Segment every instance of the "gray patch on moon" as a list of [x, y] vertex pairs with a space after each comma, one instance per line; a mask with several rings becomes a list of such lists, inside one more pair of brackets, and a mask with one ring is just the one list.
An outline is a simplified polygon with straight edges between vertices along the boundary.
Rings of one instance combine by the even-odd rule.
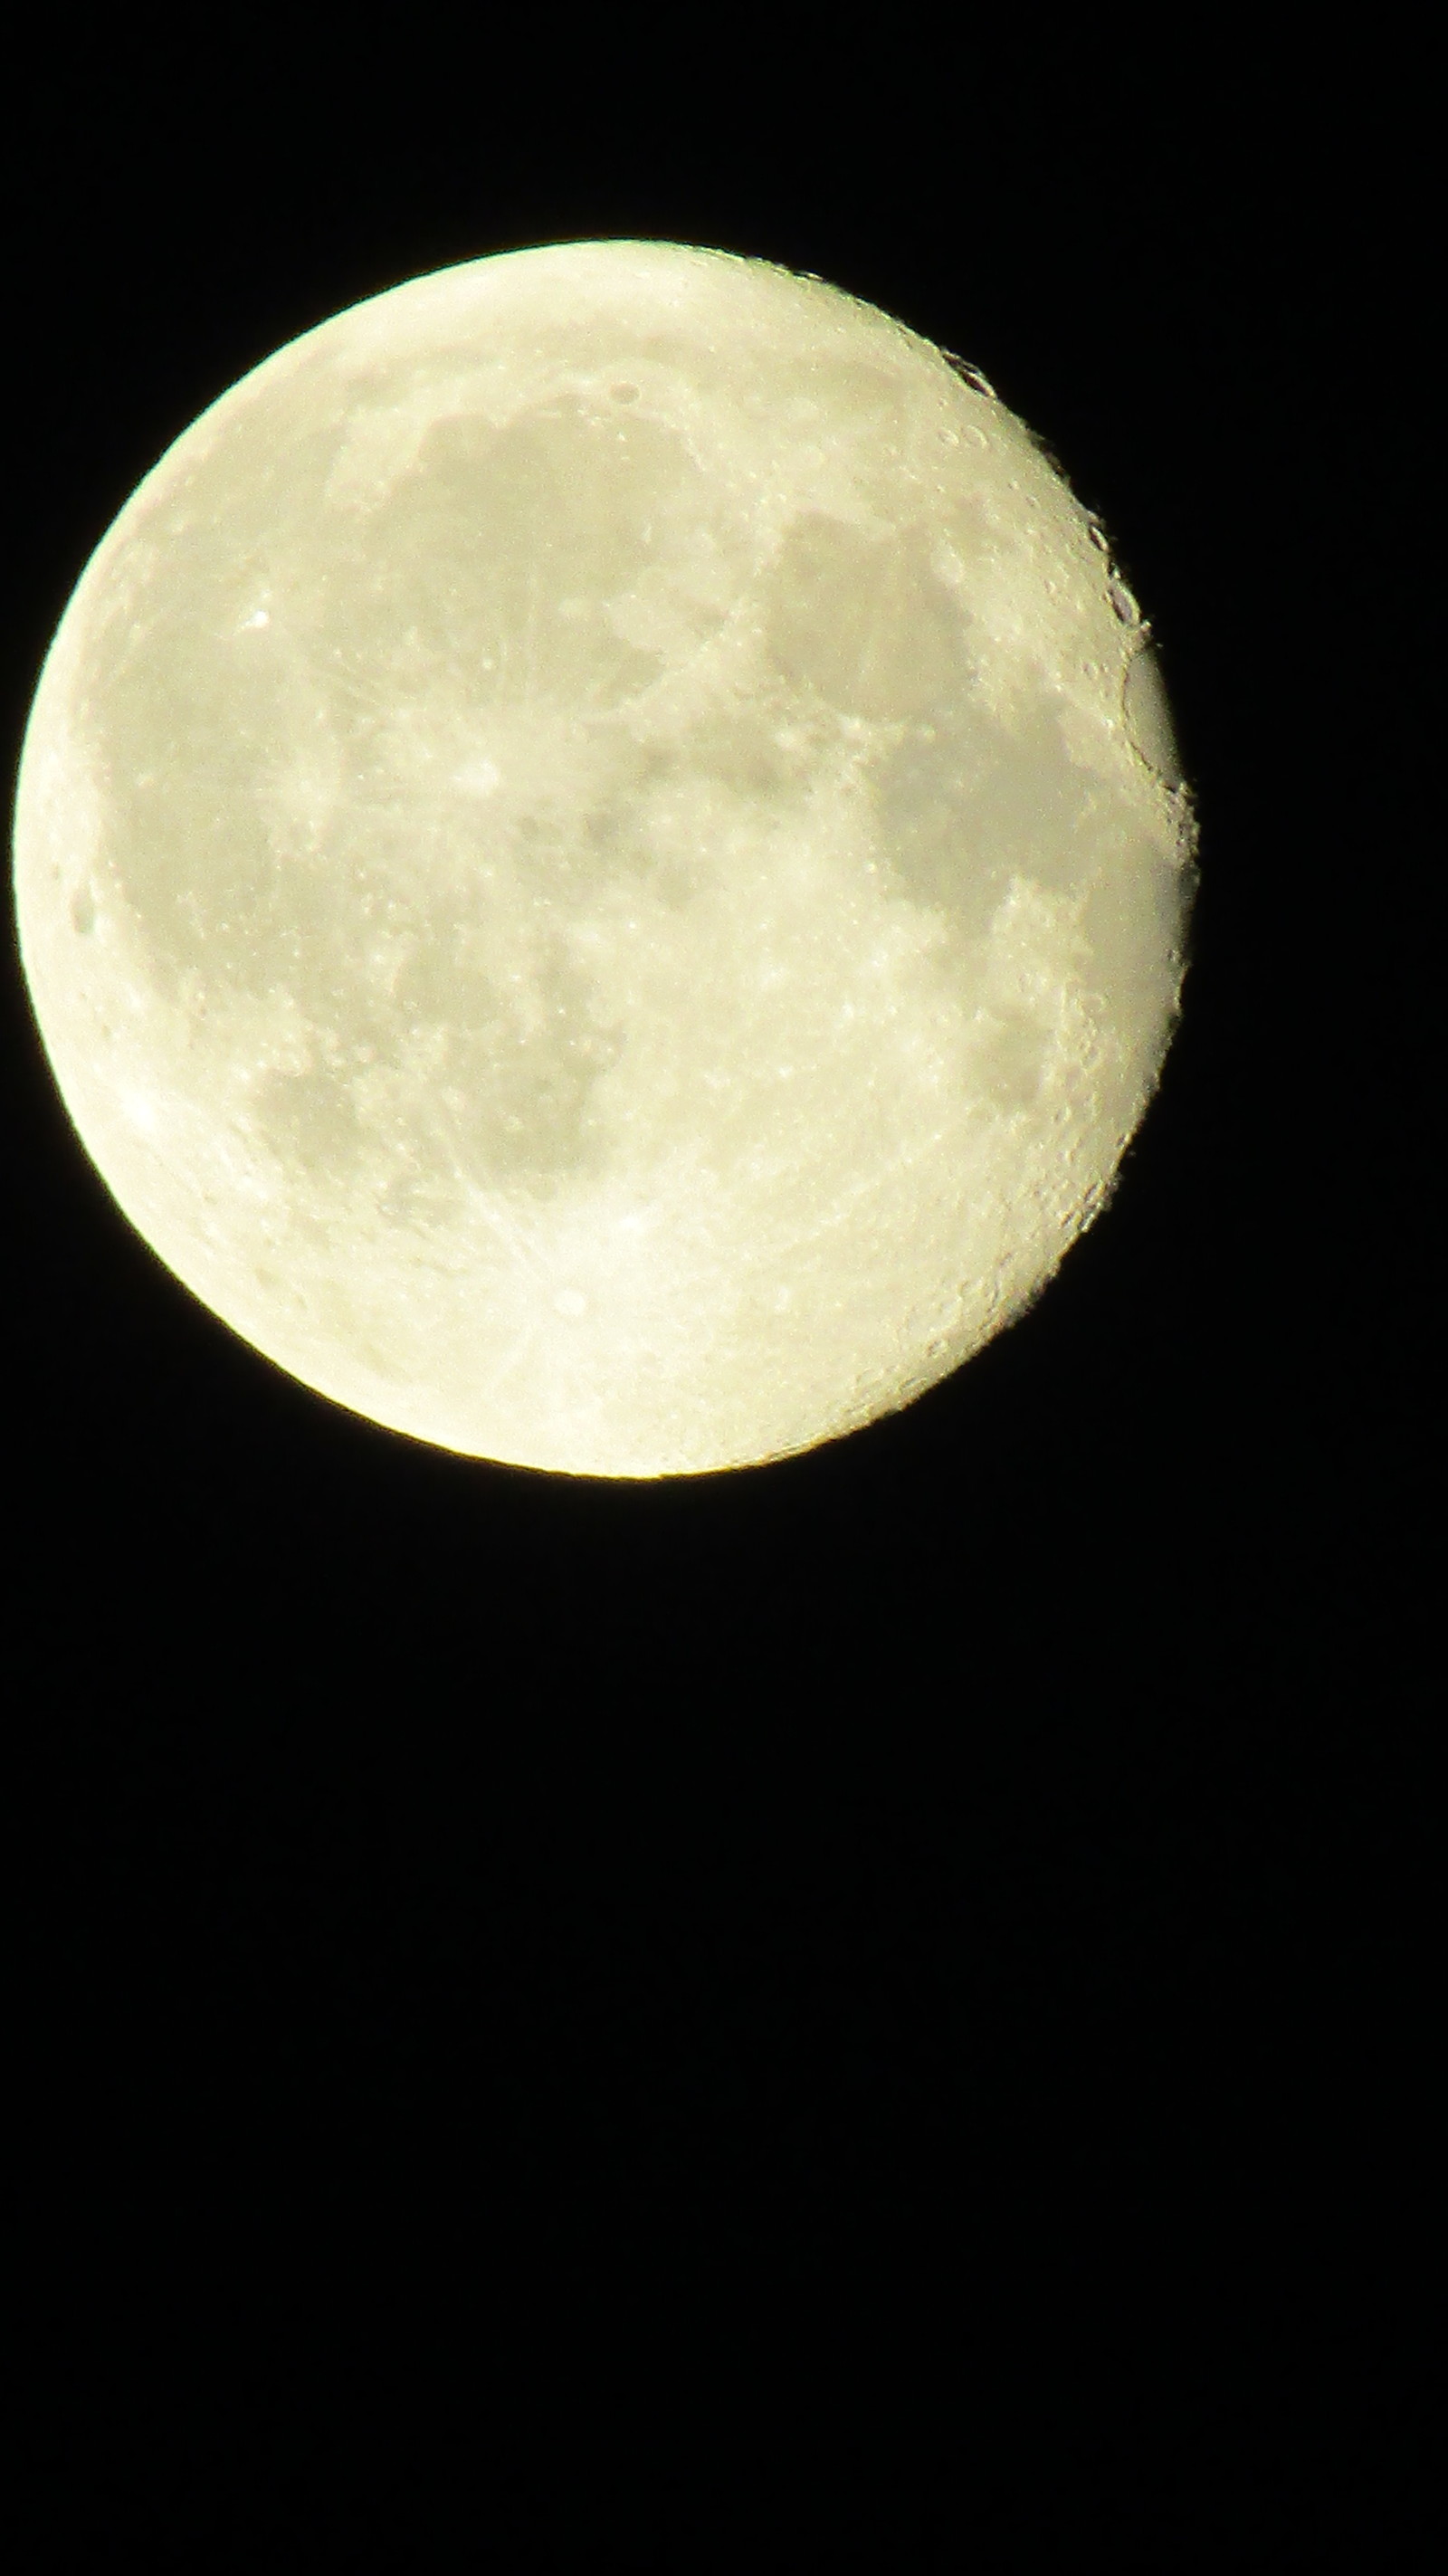
[[879, 760], [873, 777], [882, 850], [904, 891], [942, 913], [961, 937], [973, 940], [986, 928], [1013, 876], [1027, 877], [1053, 892], [1070, 893], [1084, 886], [1096, 871], [1113, 864], [1124, 832], [1131, 837], [1136, 821], [1126, 798], [1111, 781], [1072, 762], [1056, 709], [1039, 706], [1011, 724], [1000, 721], [979, 700], [968, 701], [949, 726], [913, 728]]
[[1085, 945], [1082, 978], [1117, 1028], [1129, 1033], [1142, 1066], [1159, 1057], [1164, 1031], [1174, 1007], [1181, 974], [1181, 951], [1192, 881], [1185, 873], [1163, 867], [1158, 853], [1139, 838], [1117, 847], [1088, 893], [1080, 918]]
[[718, 705], [694, 723], [670, 762], [666, 752], [660, 757], [660, 770], [707, 776], [735, 795], [771, 804], [799, 792], [820, 747], [805, 734], [789, 739], [789, 720], [794, 711], [783, 694], [772, 708], [767, 691], [762, 690], [753, 702], [736, 698]]
[[[670, 761], [608, 720], [658, 676], [662, 659], [617, 632], [611, 603], [671, 559], [670, 529], [689, 535], [709, 506], [680, 438], [632, 415], [623, 427], [562, 404], [505, 425], [448, 418], [426, 434], [410, 467], [355, 528], [322, 502], [330, 451], [301, 443], [318, 528], [263, 572], [249, 557], [229, 478], [209, 513], [202, 465], [184, 548], [138, 570], [147, 617], [127, 638], [103, 692], [97, 746], [111, 782], [107, 859], [159, 980], [175, 993], [202, 967], [233, 996], [290, 1001], [314, 1030], [341, 1029], [368, 1048], [368, 1072], [327, 1058], [266, 1073], [254, 1089], [254, 1119], [287, 1164], [340, 1177], [383, 1163], [481, 1182], [515, 1178], [546, 1191], [590, 1160], [589, 1094], [620, 1042], [598, 1023], [591, 990], [548, 925], [607, 877], [653, 865], [636, 834], [641, 795]], [[724, 616], [684, 542], [671, 550], [680, 617], [694, 645]], [[259, 585], [271, 601], [263, 627], [240, 612]], [[154, 746], [145, 772], [127, 774], [138, 740]], [[323, 626], [348, 642], [324, 648]]]
[[919, 528], [875, 536], [842, 520], [810, 511], [791, 524], [765, 589], [768, 647], [775, 665], [793, 686], [815, 694], [839, 712], [890, 723], [917, 720], [954, 706], [968, 686], [961, 611], [932, 571], [930, 541]]
[[1128, 735], [1139, 756], [1173, 789], [1181, 785], [1182, 773], [1173, 724], [1156, 651], [1147, 645], [1128, 661], [1123, 686], [1123, 713]]
[[476, 677], [482, 696], [552, 694], [582, 712], [621, 705], [659, 675], [660, 658], [625, 641], [608, 622], [607, 603], [648, 569], [653, 523], [663, 529], [699, 479], [678, 437], [643, 418], [614, 421], [562, 404], [498, 427], [468, 416], [440, 421], [426, 436], [416, 463], [363, 522], [358, 534], [371, 570], [357, 604], [363, 636], [412, 633], [425, 661]]
[[986, 1040], [977, 1053], [976, 1064], [983, 1087], [993, 1105], [1007, 1113], [1032, 1106], [1040, 1094], [1050, 1033], [1040, 1020], [1023, 1009], [1007, 1007], [986, 1015]]

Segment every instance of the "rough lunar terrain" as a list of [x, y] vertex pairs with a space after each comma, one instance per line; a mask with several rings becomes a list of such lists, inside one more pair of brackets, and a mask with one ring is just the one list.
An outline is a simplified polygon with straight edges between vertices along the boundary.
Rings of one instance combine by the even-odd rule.
[[1005, 407], [903, 327], [826, 286], [758, 263], [649, 244], [588, 244], [497, 258], [410, 284], [321, 326], [234, 387], [172, 447], [105, 536], [69, 607], [42, 677], [22, 762], [16, 850], [22, 952], [46, 1046], [78, 1132], [127, 1215], [196, 1294], [285, 1369], [360, 1413], [446, 1447], [556, 1470], [631, 1476], [713, 1469], [797, 1450], [899, 1404], [956, 1365], [1032, 1297], [1099, 1204], [1156, 1079], [1177, 1003], [1193, 834], [1143, 629], [1084, 510]]

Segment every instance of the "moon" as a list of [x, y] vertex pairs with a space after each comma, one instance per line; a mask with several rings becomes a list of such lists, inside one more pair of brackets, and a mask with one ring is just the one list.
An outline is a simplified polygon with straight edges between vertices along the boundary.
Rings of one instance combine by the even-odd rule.
[[355, 1414], [453, 1452], [577, 1476], [648, 1479], [738, 1468], [809, 1449], [909, 1403], [1024, 1311], [1099, 1209], [1155, 1086], [1178, 1012], [1196, 842], [1150, 636], [1093, 520], [1034, 436], [971, 371], [891, 317], [824, 282], [763, 261], [669, 243], [598, 240], [493, 256], [403, 283], [283, 346], [191, 424], [140, 485], [89, 560], [44, 661], [24, 743], [14, 825], [20, 951], [43, 1044], [77, 1135], [127, 1218], [190, 1291], [281, 1369]]

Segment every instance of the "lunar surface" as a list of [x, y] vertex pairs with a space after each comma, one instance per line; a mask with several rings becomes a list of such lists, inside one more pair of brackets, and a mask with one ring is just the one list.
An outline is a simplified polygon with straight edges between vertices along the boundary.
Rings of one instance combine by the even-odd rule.
[[709, 1472], [794, 1453], [899, 1407], [954, 1368], [1029, 1304], [1098, 1209], [1156, 1082], [1178, 1004], [1194, 832], [1146, 630], [1090, 518], [1026, 428], [971, 374], [893, 319], [826, 284], [756, 261], [659, 243], [594, 242], [493, 257], [399, 286], [283, 347], [190, 426], [136, 491], [86, 567], [45, 663], [25, 740], [15, 826], [20, 949], [45, 1047], [77, 1133], [126, 1216], [195, 1295], [285, 1371], [369, 1419], [453, 1451], [555, 1471], [619, 1478]]

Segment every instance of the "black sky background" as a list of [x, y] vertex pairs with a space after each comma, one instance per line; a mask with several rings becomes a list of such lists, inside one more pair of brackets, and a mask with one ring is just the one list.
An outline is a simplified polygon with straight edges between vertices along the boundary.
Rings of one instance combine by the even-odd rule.
[[623, 235], [703, 242], [820, 273], [980, 366], [1101, 516], [1158, 637], [1203, 837], [1182, 1027], [1111, 1204], [1027, 1318], [906, 1413], [801, 1459], [739, 1475], [637, 1487], [542, 1477], [428, 1451], [328, 1406], [240, 1343], [153, 1260], [87, 1163], [51, 1085], [10, 944], [4, 1005], [9, 1740], [20, 1903], [15, 2015], [27, 2569], [1027, 2567], [1178, 2569], [1425, 2566], [1415, 2198], [1429, 1842], [1425, 1384], [1415, 1355], [1428, 1229], [1396, 1160], [1430, 1036], [1413, 984], [1430, 855], [1392, 781], [1418, 686], [1386, 604], [1397, 566], [1385, 516], [1419, 469], [1398, 284], [1418, 225], [1404, 98], [1416, 74], [1316, 48], [1162, 55], [1037, 32], [1000, 52], [829, 20], [609, 21], [578, 53], [560, 23], [458, 56], [426, 20], [356, 69], [360, 37], [239, 14], [210, 22], [202, 55], [158, 22], [56, 33], [9, 115], [6, 302], [14, 375], [3, 677], [13, 764], [40, 661], [75, 580], [134, 484], [201, 409], [287, 338], [411, 274], [532, 242]]

